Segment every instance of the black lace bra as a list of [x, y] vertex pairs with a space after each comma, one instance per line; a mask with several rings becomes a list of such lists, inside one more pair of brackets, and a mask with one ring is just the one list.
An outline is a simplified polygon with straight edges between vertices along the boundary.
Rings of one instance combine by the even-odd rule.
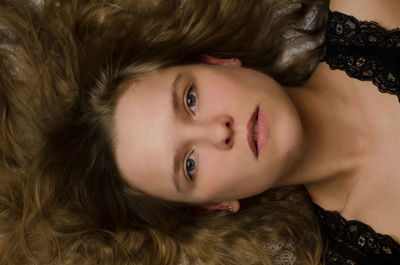
[[400, 101], [400, 29], [388, 30], [380, 26], [374, 22], [359, 21], [355, 18], [338, 12], [330, 12], [329, 15], [326, 33], [326, 54], [323, 59], [328, 63], [331, 69], [337, 69], [344, 70], [351, 77], [366, 81], [371, 81], [378, 87], [381, 92], [397, 95]]
[[326, 211], [315, 204], [315, 210], [320, 219], [320, 224], [322, 232], [327, 241], [327, 250], [325, 254], [325, 265], [340, 265], [344, 264], [349, 265], [390, 265], [400, 264], [400, 245], [389, 236], [377, 233], [369, 225], [354, 220], [348, 221], [341, 216], [337, 211]]
[[[331, 69], [337, 69], [344, 70], [350, 77], [365, 81], [372, 81], [381, 92], [396, 95], [400, 102], [400, 29], [388, 30], [373, 22], [359, 21], [355, 18], [338, 12], [330, 12], [326, 32], [326, 53], [323, 60], [327, 62]], [[315, 210], [320, 219], [321, 230], [328, 243], [325, 259], [325, 265], [342, 264], [350, 265], [395, 264], [400, 264], [400, 244], [387, 235], [376, 233], [370, 226], [358, 221], [346, 221], [337, 211], [326, 211], [315, 204]]]

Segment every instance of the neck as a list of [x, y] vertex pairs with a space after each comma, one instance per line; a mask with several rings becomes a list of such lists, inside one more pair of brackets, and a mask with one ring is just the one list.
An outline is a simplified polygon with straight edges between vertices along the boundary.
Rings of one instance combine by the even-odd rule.
[[365, 129], [366, 120], [362, 113], [357, 106], [357, 97], [346, 94], [346, 90], [334, 89], [327, 84], [312, 78], [302, 88], [287, 88], [287, 92], [296, 106], [303, 124], [304, 136], [302, 155], [285, 179], [284, 185], [293, 184], [304, 184], [314, 202], [323, 205], [333, 205], [337, 209], [344, 207], [347, 199], [350, 195], [356, 179], [351, 177], [364, 160], [368, 152], [370, 137]]

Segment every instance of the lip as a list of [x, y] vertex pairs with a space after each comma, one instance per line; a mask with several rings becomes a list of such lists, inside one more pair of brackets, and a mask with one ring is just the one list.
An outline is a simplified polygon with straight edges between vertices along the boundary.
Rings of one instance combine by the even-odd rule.
[[258, 108], [258, 126], [257, 145], [258, 154], [260, 154], [261, 153], [267, 139], [267, 125], [266, 118], [264, 114], [261, 109], [262, 108]]
[[[254, 124], [256, 120], [257, 114], [259, 114], [259, 106], [257, 106], [256, 109], [251, 116], [247, 124], [247, 141], [249, 145], [250, 148], [254, 154], [256, 158], [258, 158], [258, 154], [257, 150], [258, 146], [256, 147], [253, 140], [254, 128]], [[260, 137], [259, 135], [258, 138]], [[258, 139], [257, 140], [258, 142]]]

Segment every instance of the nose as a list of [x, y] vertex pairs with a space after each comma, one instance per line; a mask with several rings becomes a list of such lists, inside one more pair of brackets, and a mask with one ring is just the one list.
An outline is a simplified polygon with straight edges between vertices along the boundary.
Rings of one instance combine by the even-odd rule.
[[210, 122], [204, 124], [200, 124], [196, 131], [201, 135], [197, 136], [200, 141], [209, 143], [220, 149], [227, 150], [232, 148], [233, 144], [233, 118], [227, 115], [223, 115], [218, 117]]

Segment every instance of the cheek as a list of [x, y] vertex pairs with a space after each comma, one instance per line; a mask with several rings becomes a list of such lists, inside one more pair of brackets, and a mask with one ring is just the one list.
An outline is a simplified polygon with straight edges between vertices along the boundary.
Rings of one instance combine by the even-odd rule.
[[221, 83], [217, 85], [204, 85], [202, 90], [200, 92], [200, 105], [199, 114], [208, 115], [217, 113], [221, 111], [227, 111], [231, 112], [235, 110], [240, 110], [239, 106], [245, 102], [252, 102], [256, 100], [255, 95], [249, 92], [249, 88], [245, 87], [238, 86], [237, 84], [231, 84]]
[[[251, 177], [248, 172], [250, 170], [245, 170], [245, 164], [241, 165], [242, 163], [233, 157], [230, 157], [224, 154], [218, 155], [214, 155], [210, 154], [202, 161], [201, 168], [202, 172], [199, 176], [198, 182], [199, 194], [206, 201], [217, 201], [229, 199], [236, 199], [239, 194], [243, 194], [241, 188], [245, 182], [249, 180]], [[247, 171], [247, 174], [243, 173]]]
[[200, 167], [201, 172], [198, 176], [197, 185], [199, 194], [207, 201], [207, 198], [213, 198], [217, 194], [223, 191], [232, 178], [233, 171], [231, 165], [230, 161], [225, 158], [209, 154], [201, 160]]
[[201, 194], [205, 201], [222, 201], [246, 198], [260, 193], [269, 188], [271, 188], [276, 177], [273, 173], [269, 174], [265, 172], [270, 172], [265, 167], [258, 165], [251, 161], [239, 155], [239, 153], [234, 153], [229, 155], [222, 153], [213, 153], [215, 154], [210, 154], [202, 161], [201, 168], [202, 172], [199, 176], [199, 193]]

